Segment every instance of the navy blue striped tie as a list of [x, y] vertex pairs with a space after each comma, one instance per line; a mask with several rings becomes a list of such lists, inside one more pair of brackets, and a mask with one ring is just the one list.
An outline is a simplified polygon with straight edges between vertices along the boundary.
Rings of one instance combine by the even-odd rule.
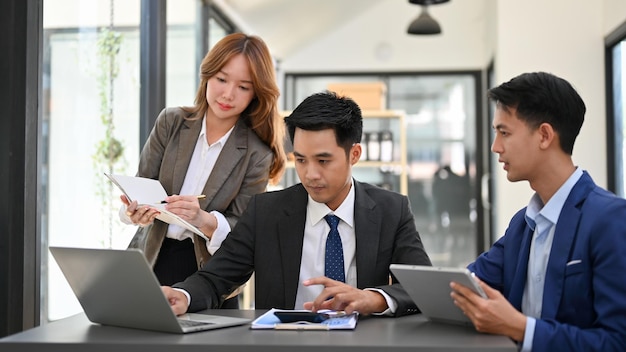
[[342, 243], [337, 227], [340, 220], [336, 215], [326, 215], [325, 218], [330, 227], [330, 231], [327, 238], [325, 252], [325, 276], [334, 280], [342, 282], [345, 282], [344, 261]]

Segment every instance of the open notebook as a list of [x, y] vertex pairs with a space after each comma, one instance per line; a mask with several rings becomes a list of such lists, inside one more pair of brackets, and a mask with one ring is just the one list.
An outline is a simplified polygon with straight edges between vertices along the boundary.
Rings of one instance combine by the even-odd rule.
[[182, 227], [202, 237], [209, 242], [209, 239], [196, 226], [192, 225], [177, 215], [165, 209], [165, 205], [161, 202], [168, 196], [164, 188], [158, 180], [136, 176], [114, 175], [105, 173], [105, 176], [122, 191], [130, 201], [137, 201], [139, 206], [146, 205], [159, 210], [160, 214], [156, 218], [164, 222]]
[[50, 250], [78, 299], [86, 315], [91, 322], [107, 325], [175, 333], [185, 333], [248, 324], [251, 319], [225, 316], [198, 314], [188, 314], [176, 317], [161, 289], [157, 279], [154, 275], [142, 252], [134, 249], [125, 250], [51, 247]]

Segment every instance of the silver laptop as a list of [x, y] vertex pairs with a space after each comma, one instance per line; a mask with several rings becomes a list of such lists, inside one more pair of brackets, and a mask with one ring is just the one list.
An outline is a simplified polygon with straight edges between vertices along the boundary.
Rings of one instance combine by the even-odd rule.
[[86, 315], [91, 322], [107, 325], [175, 333], [186, 333], [242, 325], [252, 321], [245, 318], [199, 314], [187, 314], [177, 317], [172, 311], [167, 300], [161, 290], [160, 285], [141, 251], [131, 249], [125, 250], [49, 247], [51, 252], [78, 299]]
[[471, 325], [471, 321], [454, 303], [450, 295], [451, 292], [450, 283], [452, 281], [462, 284], [472, 289], [480, 295], [486, 297], [483, 291], [472, 276], [471, 272], [465, 268], [449, 268], [415, 265], [395, 264], [391, 264], [390, 269], [393, 274], [398, 280], [420, 310], [424, 316], [433, 321], [458, 324]]

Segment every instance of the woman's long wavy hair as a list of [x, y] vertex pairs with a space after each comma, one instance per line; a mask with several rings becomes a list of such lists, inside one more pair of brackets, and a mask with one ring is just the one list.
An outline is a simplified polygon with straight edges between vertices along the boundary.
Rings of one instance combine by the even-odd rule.
[[247, 59], [250, 70], [255, 96], [248, 106], [240, 116], [265, 144], [269, 146], [274, 156], [272, 165], [270, 169], [269, 177], [272, 184], [278, 183], [284, 171], [286, 159], [284, 148], [285, 127], [277, 109], [277, 101], [280, 94], [276, 81], [274, 65], [268, 48], [261, 38], [240, 33], [234, 33], [223, 38], [209, 51], [202, 61], [200, 68], [200, 82], [195, 101], [195, 106], [182, 108], [190, 114], [189, 119], [198, 119], [203, 117], [209, 107], [206, 97], [208, 80], [219, 72], [233, 56], [241, 54]]

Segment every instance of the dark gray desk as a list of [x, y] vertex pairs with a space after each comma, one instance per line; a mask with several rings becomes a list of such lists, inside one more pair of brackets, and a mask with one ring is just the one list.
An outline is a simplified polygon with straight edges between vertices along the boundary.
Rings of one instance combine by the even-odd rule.
[[[514, 343], [506, 337], [477, 333], [473, 328], [428, 322], [423, 317], [416, 315], [396, 318], [373, 317], [360, 319], [355, 330], [351, 331], [268, 331], [250, 330], [248, 325], [243, 326], [181, 335], [105, 326], [90, 323], [84, 314], [80, 314], [0, 339], [0, 352], [23, 351], [55, 351], [70, 352], [74, 351], [107, 352], [147, 351], [155, 352], [164, 351], [200, 352], [215, 351], [239, 352], [248, 351], [262, 352], [268, 351], [298, 352], [377, 351], [517, 351]], [[265, 311], [227, 310], [206, 312], [254, 318]]]

